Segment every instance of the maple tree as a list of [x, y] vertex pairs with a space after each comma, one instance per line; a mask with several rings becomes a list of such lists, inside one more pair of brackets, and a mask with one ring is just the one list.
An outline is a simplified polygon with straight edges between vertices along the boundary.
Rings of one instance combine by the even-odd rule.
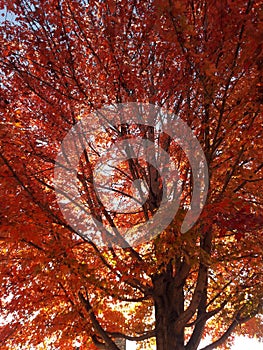
[[[28, 349], [31, 345], [38, 349], [72, 349], [77, 343], [80, 349], [100, 349], [118, 350], [116, 339], [144, 341], [155, 337], [157, 350], [196, 350], [203, 336], [211, 336], [211, 344], [203, 348], [209, 350], [220, 346], [227, 347], [226, 342], [232, 334], [244, 334], [262, 339], [261, 323], [262, 295], [263, 198], [261, 190], [263, 175], [262, 150], [262, 63], [262, 2], [255, 0], [220, 1], [188, 0], [182, 1], [160, 0], [147, 1], [129, 0], [113, 1], [41, 0], [0, 1], [3, 12], [0, 36], [2, 51], [0, 58], [1, 169], [0, 290], [1, 320], [0, 349]], [[64, 218], [58, 205], [53, 183], [55, 159], [61, 143], [69, 130], [79, 121], [87, 119], [92, 126], [91, 113], [107, 105], [140, 101], [163, 107], [186, 122], [198, 139], [206, 156], [209, 173], [209, 188], [205, 206], [196, 224], [182, 235], [181, 228], [191, 197], [193, 186], [190, 165], [183, 150], [165, 134], [155, 134], [151, 127], [119, 125], [116, 129], [105, 128], [81, 156], [78, 171], [79, 188], [92, 214], [107, 227], [133, 227], [153, 216], [160, 205], [159, 197], [163, 194], [163, 186], [152, 181], [157, 172], [145, 162], [132, 159], [119, 165], [115, 180], [121, 179], [115, 198], [126, 193], [127, 184], [139, 178], [144, 180], [150, 192], [142, 211], [131, 214], [114, 212], [102, 204], [94, 188], [92, 173], [101, 154], [110, 142], [142, 134], [144, 139], [158, 142], [172, 157], [183, 185], [181, 204], [173, 220], [166, 229], [146, 242], [122, 248], [115, 244], [108, 247], [98, 245], [78, 233]]]

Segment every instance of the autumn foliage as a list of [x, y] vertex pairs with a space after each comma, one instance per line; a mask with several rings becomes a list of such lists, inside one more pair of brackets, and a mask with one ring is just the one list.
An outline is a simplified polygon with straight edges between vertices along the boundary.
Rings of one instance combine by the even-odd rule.
[[[100, 349], [119, 350], [114, 340], [121, 338], [140, 341], [155, 338], [157, 350], [196, 350], [202, 338], [209, 334], [212, 343], [205, 350], [221, 346], [235, 334], [245, 334], [262, 340], [262, 268], [263, 222], [262, 103], [263, 99], [262, 2], [250, 0], [185, 0], [181, 1], [157, 0], [148, 1], [130, 0], [113, 1], [43, 0], [1, 0], [0, 45], [0, 133], [1, 137], [0, 160], [0, 283], [0, 345], [1, 349], [52, 349], [73, 349], [78, 343], [81, 349]], [[169, 226], [157, 236], [139, 245], [123, 249], [114, 244], [110, 247], [99, 246], [79, 235], [64, 218], [59, 209], [53, 185], [54, 165], [60, 144], [71, 127], [105, 105], [127, 102], [150, 103], [164, 108], [184, 120], [199, 140], [207, 159], [209, 174], [209, 191], [204, 209], [194, 227], [184, 234], [179, 231], [190, 201], [193, 186], [190, 166], [183, 151], [165, 135], [153, 135], [149, 128], [142, 129], [144, 138], [158, 142], [169, 152], [180, 175], [183, 188], [180, 208]], [[126, 214], [118, 215], [101, 204], [95, 191], [91, 174], [96, 162], [108, 144], [122, 138], [136, 136], [134, 129], [121, 125], [118, 130], [105, 129], [81, 157], [78, 172], [79, 186], [91, 212], [108, 225], [133, 226], [153, 215], [159, 207], [153, 196], [146, 202], [142, 211], [134, 215]], [[120, 165], [117, 177], [122, 179], [120, 190], [123, 194], [131, 181], [138, 178], [144, 179], [151, 191], [152, 170], [146, 163], [133, 160]]]

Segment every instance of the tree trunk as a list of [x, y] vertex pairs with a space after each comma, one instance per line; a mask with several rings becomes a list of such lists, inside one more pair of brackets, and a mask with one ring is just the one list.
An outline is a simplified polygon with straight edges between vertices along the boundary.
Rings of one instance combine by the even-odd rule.
[[185, 349], [184, 344], [184, 328], [180, 328], [180, 329], [176, 327], [176, 321], [178, 317], [183, 311], [184, 306], [184, 301], [183, 288], [179, 287], [175, 288], [174, 285], [173, 280], [168, 277], [166, 273], [154, 280], [154, 294], [155, 308], [156, 330], [156, 340], [157, 350], [181, 350]]

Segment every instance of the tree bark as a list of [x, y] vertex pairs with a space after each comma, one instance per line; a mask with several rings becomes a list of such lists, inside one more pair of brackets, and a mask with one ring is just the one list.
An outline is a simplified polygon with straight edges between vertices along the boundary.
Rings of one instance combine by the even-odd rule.
[[170, 277], [168, 273], [163, 273], [153, 280], [154, 284], [155, 320], [156, 318], [156, 340], [157, 350], [184, 350], [184, 327], [176, 328], [175, 323], [178, 317], [183, 311], [184, 306], [184, 302], [183, 287], [181, 286], [174, 288], [174, 279]]

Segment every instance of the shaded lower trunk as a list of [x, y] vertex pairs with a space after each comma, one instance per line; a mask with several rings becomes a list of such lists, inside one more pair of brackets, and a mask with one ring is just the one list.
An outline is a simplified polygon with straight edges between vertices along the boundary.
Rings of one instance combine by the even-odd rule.
[[184, 335], [183, 331], [177, 332], [175, 332], [175, 327], [174, 322], [169, 321], [169, 317], [163, 317], [161, 321], [159, 324], [158, 330], [156, 336], [156, 342], [157, 350], [183, 350], [185, 349], [184, 344]]
[[155, 304], [156, 334], [156, 338], [157, 350], [181, 350], [185, 349], [184, 344], [184, 328], [178, 329], [176, 326], [176, 321], [181, 313], [183, 312], [184, 305], [184, 301], [183, 288], [181, 287], [175, 289], [169, 282], [165, 281], [165, 278], [161, 278], [155, 281], [155, 298], [154, 296]]

